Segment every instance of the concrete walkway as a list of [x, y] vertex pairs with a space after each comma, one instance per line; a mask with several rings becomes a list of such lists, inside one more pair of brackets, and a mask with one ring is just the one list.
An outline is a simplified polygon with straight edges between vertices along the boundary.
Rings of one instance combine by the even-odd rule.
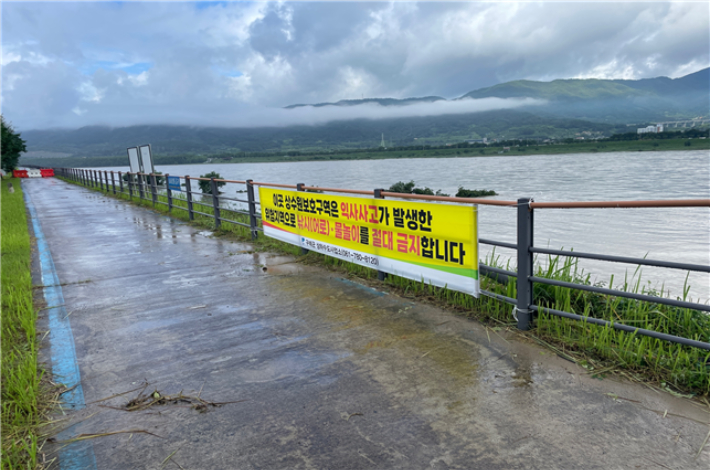
[[[58, 180], [40, 179], [22, 182], [36, 208], [56, 266], [72, 328], [87, 409], [69, 412], [75, 434], [144, 429], [161, 437], [136, 432], [91, 439], [97, 469], [157, 469], [174, 452], [163, 468], [212, 469], [617, 469], [659, 468], [707, 470], [710, 466], [710, 449], [695, 457], [708, 431], [709, 415], [700, 406], [638, 385], [589, 378], [580, 367], [511, 337], [508, 342], [474, 322], [348, 281], [324, 270], [302, 266], [289, 259], [252, 253], [249, 245], [212, 238], [209, 234], [167, 217]], [[138, 391], [96, 403], [91, 403], [139, 387], [146, 380], [150, 393], [197, 395], [214, 402], [247, 400], [199, 412], [186, 404], [158, 405], [137, 413], [120, 410]], [[64, 461], [62, 469], [79, 467]]]

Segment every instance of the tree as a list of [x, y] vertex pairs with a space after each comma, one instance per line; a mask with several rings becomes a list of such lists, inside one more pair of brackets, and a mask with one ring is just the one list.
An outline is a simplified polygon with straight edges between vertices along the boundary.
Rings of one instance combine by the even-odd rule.
[[[198, 184], [203, 194], [212, 194], [211, 181], [199, 180]], [[220, 174], [214, 171], [213, 171], [199, 177], [201, 178], [209, 178], [222, 179]], [[219, 188], [227, 184], [223, 182], [215, 182], [219, 193]]]
[[2, 169], [9, 172], [13, 170], [17, 167], [21, 152], [26, 152], [26, 148], [25, 141], [20, 138], [20, 133], [16, 133], [10, 125], [5, 122], [4, 118], [0, 115], [1, 137], [1, 165]]

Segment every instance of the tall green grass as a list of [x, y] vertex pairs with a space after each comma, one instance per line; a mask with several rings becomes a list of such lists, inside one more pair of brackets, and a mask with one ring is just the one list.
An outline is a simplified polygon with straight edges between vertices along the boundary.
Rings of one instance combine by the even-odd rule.
[[[2, 180], [1, 206], [0, 248], [2, 260], [0, 278], [2, 296], [1, 325], [2, 416], [1, 421], [2, 446], [1, 469], [37, 468], [40, 439], [38, 430], [41, 423], [43, 403], [40, 384], [42, 372], [37, 363], [38, 340], [35, 327], [37, 312], [33, 305], [32, 289], [30, 240], [20, 179]], [[15, 189], [14, 193], [7, 192], [10, 181]]]
[[[608, 326], [600, 326], [551, 315], [543, 311], [536, 319], [534, 330], [527, 334], [554, 348], [562, 356], [577, 362], [599, 376], [612, 371], [619, 372], [632, 379], [656, 383], [666, 389], [710, 396], [710, 352], [618, 330]], [[541, 307], [564, 311], [710, 343], [710, 316], [700, 311], [628, 299], [561, 287], [535, 284], [533, 302]], [[503, 327], [515, 327], [511, 305], [486, 296], [476, 297], [396, 276], [389, 275], [385, 282], [406, 297], [428, 300], [447, 305], [466, 315]], [[576, 259], [549, 256], [544, 263], [536, 263], [536, 276], [568, 282], [591, 285], [591, 276], [580, 268]], [[321, 254], [309, 253], [307, 260], [366, 279], [372, 279], [377, 275], [375, 270]], [[620, 290], [657, 296], [668, 296], [643, 284], [641, 269], [637, 269], [618, 286], [612, 277], [608, 285]], [[503, 283], [481, 276], [481, 289], [513, 298], [517, 296], [515, 282]], [[260, 236], [255, 243], [255, 249], [299, 254], [298, 247]], [[241, 240], [250, 241], [250, 231], [245, 227], [224, 222], [217, 233], [232, 234]], [[508, 264], [503, 264], [495, 251], [482, 262], [490, 266], [513, 270]], [[221, 208], [223, 218], [248, 223], [247, 215]], [[214, 228], [213, 218], [196, 214], [194, 223], [207, 228]], [[187, 211], [173, 208], [172, 215], [188, 221]], [[172, 203], [177, 207], [187, 208], [186, 201], [175, 197]], [[212, 207], [195, 206], [196, 210], [212, 214]], [[167, 206], [157, 204], [155, 209], [167, 213]], [[688, 300], [689, 287], [685, 287], [682, 299]], [[139, 201], [143, 206], [152, 206], [152, 201]], [[167, 198], [161, 194], [159, 201], [167, 203]]]

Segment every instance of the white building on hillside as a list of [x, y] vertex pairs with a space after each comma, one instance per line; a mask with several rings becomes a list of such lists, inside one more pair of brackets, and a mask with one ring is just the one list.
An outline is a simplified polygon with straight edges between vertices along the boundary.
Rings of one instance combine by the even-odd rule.
[[660, 133], [664, 131], [664, 127], [663, 124], [658, 124], [654, 126], [648, 126], [644, 128], [638, 128], [637, 131], [638, 134], [653, 133]]

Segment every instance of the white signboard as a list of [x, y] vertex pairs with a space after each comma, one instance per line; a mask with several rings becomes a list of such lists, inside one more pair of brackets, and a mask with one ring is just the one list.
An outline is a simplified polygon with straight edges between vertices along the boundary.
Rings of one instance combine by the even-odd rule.
[[129, 160], [130, 168], [130, 172], [135, 173], [141, 172], [141, 168], [139, 159], [138, 148], [136, 147], [127, 149]]
[[139, 152], [141, 157], [142, 167], [144, 173], [154, 173], [154, 170], [150, 145], [144, 145], [139, 147]]

